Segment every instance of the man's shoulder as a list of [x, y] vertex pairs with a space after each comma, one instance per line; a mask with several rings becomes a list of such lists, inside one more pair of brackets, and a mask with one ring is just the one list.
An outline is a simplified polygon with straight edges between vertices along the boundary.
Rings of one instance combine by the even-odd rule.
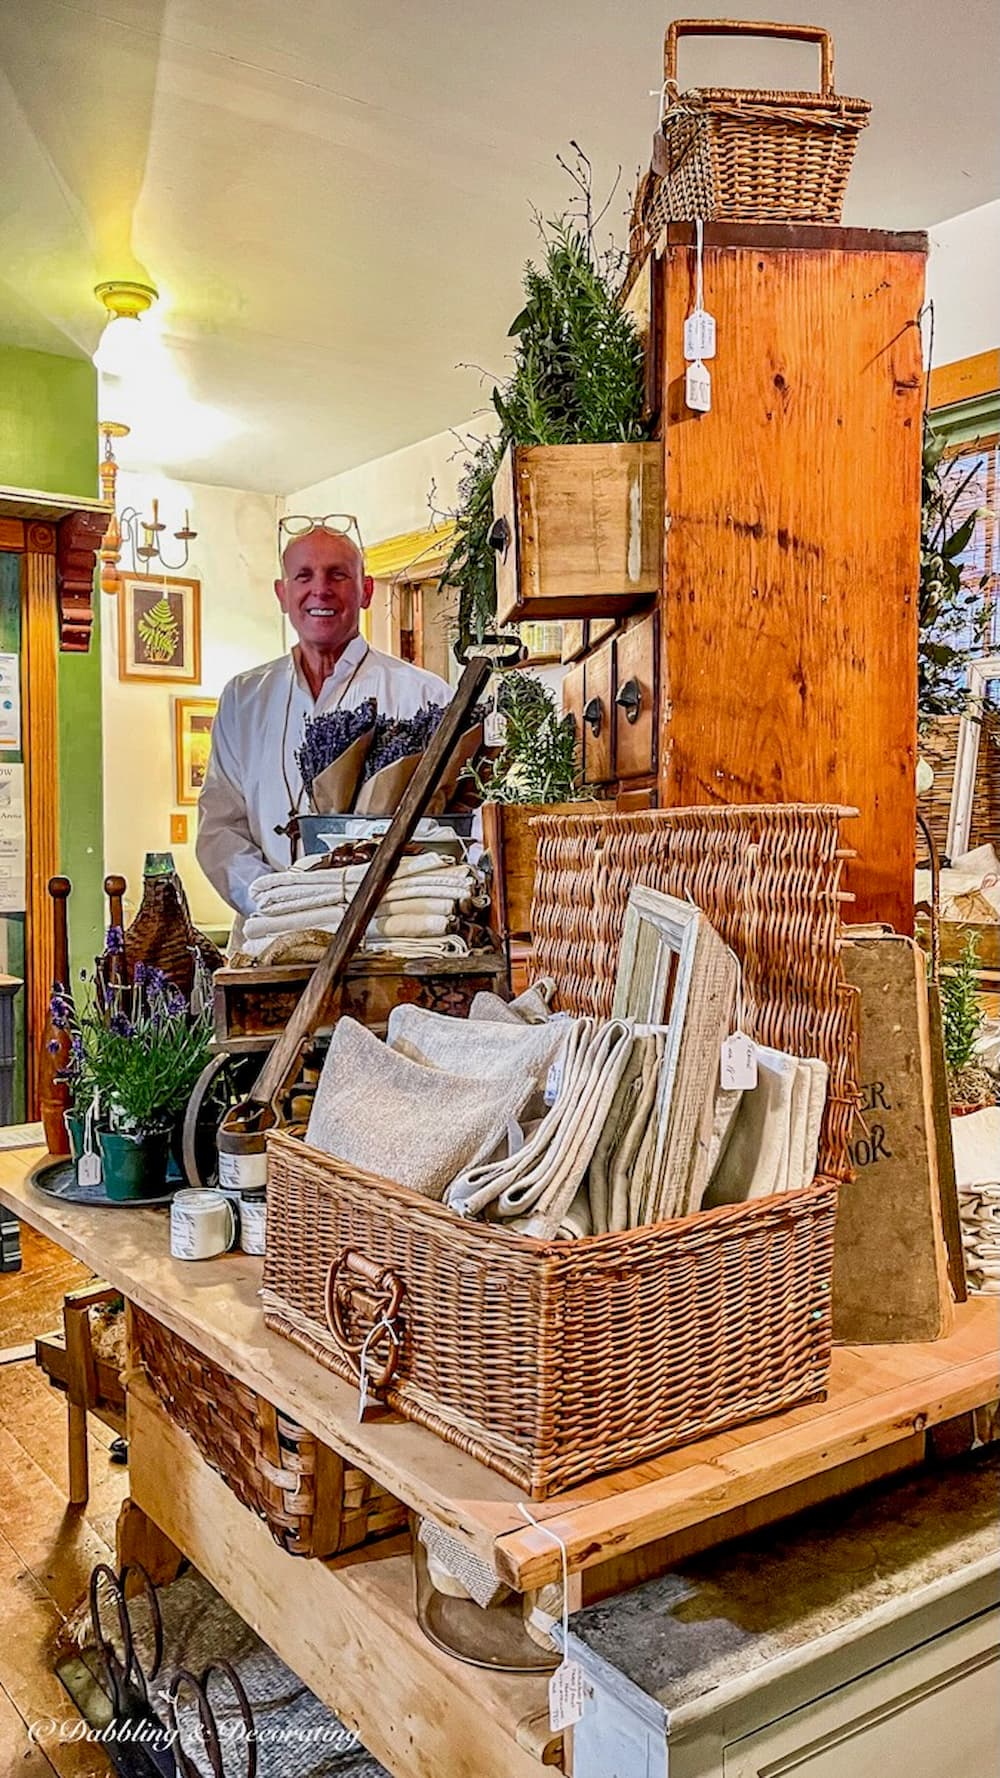
[[223, 700], [232, 704], [242, 704], [246, 698], [255, 698], [261, 691], [265, 691], [276, 682], [288, 677], [290, 657], [287, 653], [277, 658], [233, 676], [226, 684], [221, 695]]
[[436, 703], [451, 700], [452, 688], [439, 675], [371, 647], [370, 656], [372, 666], [399, 685], [405, 685], [409, 691], [425, 693], [424, 701]]

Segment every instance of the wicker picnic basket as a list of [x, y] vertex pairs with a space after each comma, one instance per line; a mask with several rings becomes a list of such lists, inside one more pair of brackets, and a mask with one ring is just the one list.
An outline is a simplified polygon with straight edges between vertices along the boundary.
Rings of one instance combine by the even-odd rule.
[[[828, 1375], [831, 1332], [830, 1285], [838, 1179], [848, 1171], [844, 1120], [827, 1107], [820, 1177], [807, 1189], [619, 1233], [561, 1242], [536, 1241], [494, 1225], [469, 1222], [395, 1183], [370, 1176], [279, 1133], [268, 1143], [268, 1227], [263, 1296], [266, 1324], [356, 1385], [364, 1349], [372, 1394], [462, 1448], [538, 1498], [693, 1440], [821, 1395]], [[557, 975], [564, 1007], [591, 1010], [586, 972], [573, 977], [552, 938], [557, 930], [590, 955], [601, 985], [613, 961], [618, 888], [652, 880], [660, 851], [673, 852], [674, 893], [687, 893], [717, 922], [744, 965], [744, 998], [753, 1036], [838, 1062], [834, 1092], [852, 1091], [836, 1045], [852, 1065], [854, 1004], [837, 957], [840, 868], [838, 810], [792, 810], [689, 811], [671, 827], [642, 832], [632, 863], [625, 840], [636, 817], [542, 819], [536, 901], [548, 971]]]
[[291, 1554], [325, 1558], [407, 1527], [407, 1508], [249, 1387], [240, 1382], [142, 1310], [132, 1306], [133, 1349], [162, 1405], [244, 1505], [265, 1520], [275, 1541]]
[[[673, 21], [666, 34], [664, 52], [664, 96], [668, 103], [654, 142], [653, 164], [640, 185], [633, 214], [631, 252], [633, 262], [644, 256], [668, 222], [697, 219], [739, 222], [769, 221], [838, 224], [859, 132], [867, 125], [871, 107], [866, 100], [838, 96], [834, 89], [834, 54], [830, 35], [819, 27], [718, 19]], [[820, 92], [762, 90], [719, 87], [677, 91], [677, 45], [681, 35], [764, 35], [818, 43], [821, 54]]]

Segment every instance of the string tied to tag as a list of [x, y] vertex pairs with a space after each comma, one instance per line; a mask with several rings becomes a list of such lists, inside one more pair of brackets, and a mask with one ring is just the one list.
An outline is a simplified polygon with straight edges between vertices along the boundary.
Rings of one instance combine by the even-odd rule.
[[393, 1345], [398, 1347], [400, 1341], [392, 1323], [383, 1312], [368, 1332], [362, 1345], [359, 1357], [359, 1391], [358, 1424], [362, 1423], [368, 1403], [368, 1372], [369, 1350], [375, 1340], [383, 1333], [387, 1334]]
[[559, 1547], [561, 1558], [562, 1584], [562, 1661], [549, 1680], [549, 1712], [550, 1726], [554, 1732], [570, 1727], [583, 1716], [587, 1693], [582, 1666], [567, 1659], [569, 1633], [568, 1554], [565, 1542], [552, 1528], [538, 1521], [524, 1502], [519, 1504], [519, 1512], [539, 1532]]

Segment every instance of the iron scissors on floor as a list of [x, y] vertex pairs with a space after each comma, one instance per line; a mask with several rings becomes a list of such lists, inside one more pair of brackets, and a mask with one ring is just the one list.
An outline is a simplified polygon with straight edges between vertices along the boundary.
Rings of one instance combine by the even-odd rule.
[[[155, 1588], [146, 1570], [138, 1563], [126, 1563], [117, 1574], [107, 1563], [98, 1563], [92, 1571], [89, 1589], [90, 1619], [94, 1648], [111, 1706], [114, 1734], [107, 1747], [120, 1771], [124, 1761], [137, 1778], [175, 1778], [177, 1766], [169, 1744], [169, 1734], [150, 1702], [149, 1685], [160, 1669], [163, 1652], [163, 1625]], [[148, 1605], [152, 1630], [152, 1657], [148, 1674], [138, 1654], [132, 1612], [134, 1602], [141, 1597]], [[110, 1634], [105, 1626], [108, 1604], [113, 1608], [115, 1624]], [[139, 1584], [130, 1591], [130, 1583], [133, 1579]]]
[[[185, 1689], [192, 1694], [197, 1705], [202, 1742], [210, 1764], [212, 1778], [234, 1778], [239, 1768], [227, 1759], [222, 1741], [241, 1743], [243, 1750], [242, 1778], [256, 1778], [258, 1759], [253, 1717], [249, 1699], [237, 1672], [226, 1659], [209, 1662], [198, 1677], [183, 1667], [174, 1672], [167, 1690], [167, 1716], [173, 1742], [179, 1778], [202, 1778], [201, 1771], [181, 1742], [177, 1710], [178, 1697]], [[220, 1733], [220, 1726], [208, 1694], [209, 1682], [213, 1675], [220, 1675], [227, 1683], [237, 1703], [245, 1733], [236, 1736]]]

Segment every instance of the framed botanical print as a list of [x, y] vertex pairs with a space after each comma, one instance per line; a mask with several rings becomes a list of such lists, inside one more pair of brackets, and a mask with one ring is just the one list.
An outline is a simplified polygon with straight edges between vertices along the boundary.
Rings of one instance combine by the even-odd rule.
[[200, 581], [167, 576], [123, 573], [119, 604], [119, 680], [127, 681], [198, 684], [201, 674]]
[[217, 707], [217, 699], [178, 699], [174, 700], [175, 718], [175, 800], [178, 805], [195, 805], [204, 785], [209, 759], [212, 727]]

